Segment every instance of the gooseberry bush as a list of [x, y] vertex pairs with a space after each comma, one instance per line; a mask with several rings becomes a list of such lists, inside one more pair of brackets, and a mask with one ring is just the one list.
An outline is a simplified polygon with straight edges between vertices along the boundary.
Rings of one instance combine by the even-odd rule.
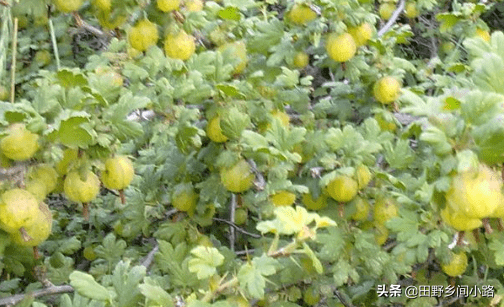
[[[504, 35], [501, 31], [503, 4], [497, 1], [311, 0], [282, 1], [222, 0], [0, 0], [0, 306], [165, 306], [169, 307], [422, 306], [504, 306], [504, 198], [503, 194], [504, 132]], [[434, 289], [427, 295], [406, 295], [407, 288]], [[438, 289], [474, 289], [447, 295]]]

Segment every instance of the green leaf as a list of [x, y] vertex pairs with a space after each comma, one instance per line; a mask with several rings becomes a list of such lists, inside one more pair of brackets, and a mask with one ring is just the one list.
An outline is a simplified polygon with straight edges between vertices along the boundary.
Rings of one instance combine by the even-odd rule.
[[67, 88], [73, 87], [84, 86], [88, 85], [88, 82], [85, 76], [77, 69], [70, 70], [68, 69], [62, 69], [56, 73], [56, 75], [61, 85]]
[[279, 19], [273, 18], [269, 21], [260, 21], [255, 24], [256, 28], [256, 32], [254, 36], [252, 36], [247, 45], [247, 47], [252, 53], [256, 52], [266, 54], [271, 46], [277, 45], [281, 40], [284, 34], [284, 25]]
[[184, 287], [190, 287], [198, 284], [198, 279], [196, 275], [189, 271], [188, 265], [188, 261], [186, 261], [188, 250], [187, 246], [185, 242], [178, 244], [174, 250], [173, 246], [170, 243], [162, 240], [158, 240], [159, 247], [159, 251], [155, 256], [156, 263], [159, 267], [161, 271], [168, 273], [171, 277], [171, 281], [174, 285]]
[[291, 302], [285, 301], [278, 301], [271, 304], [270, 307], [300, 307], [300, 305]]
[[449, 153], [452, 151], [452, 147], [443, 131], [433, 126], [429, 126], [420, 136], [420, 140], [425, 142], [432, 146], [436, 154], [440, 155], [444, 155]]
[[70, 237], [72, 238], [67, 238], [62, 240], [59, 242], [60, 246], [59, 245], [58, 251], [62, 253], [62, 254], [69, 255], [73, 254], [78, 250], [81, 248], [81, 241], [75, 236]]
[[96, 135], [96, 133], [91, 126], [89, 119], [82, 117], [72, 117], [68, 119], [61, 122], [58, 132], [59, 139], [61, 143], [69, 147], [74, 147], [87, 148], [88, 146], [93, 145]]
[[217, 89], [227, 96], [231, 97], [235, 97], [239, 96], [244, 97], [244, 94], [240, 92], [240, 90], [236, 86], [228, 84], [219, 84], [214, 87]]
[[198, 246], [191, 250], [193, 258], [189, 260], [189, 271], [197, 274], [198, 279], [203, 279], [208, 278], [217, 273], [217, 267], [223, 264], [224, 256], [223, 257], [215, 247]]
[[[398, 233], [397, 240], [400, 241], [408, 241], [408, 244], [413, 244], [413, 242], [415, 235], [419, 234], [418, 229], [418, 221], [407, 218], [399, 217], [395, 217], [386, 222], [386, 226], [395, 233]], [[418, 245], [417, 243], [413, 245]]]
[[127, 116], [135, 110], [144, 108], [149, 104], [150, 100], [146, 97], [133, 96], [132, 92], [127, 92], [126, 94], [121, 96], [118, 102], [107, 108], [103, 115], [104, 120], [110, 123], [113, 134], [121, 140], [136, 138], [143, 134], [143, 129], [140, 123], [128, 119]]
[[291, 88], [295, 86], [299, 83], [299, 79], [300, 73], [298, 70], [291, 70], [286, 67], [281, 67], [282, 71], [282, 74], [278, 75], [275, 81], [275, 85], [288, 88]]
[[140, 291], [138, 287], [140, 282], [142, 281], [146, 274], [146, 267], [141, 265], [140, 266], [136, 266], [130, 269], [130, 265], [129, 261], [120, 261], [116, 266], [113, 273], [112, 278], [112, 283], [116, 291], [117, 295], [117, 299], [119, 306], [130, 307], [138, 306], [142, 299]]
[[318, 255], [322, 261], [335, 261], [345, 245], [345, 240], [343, 232], [340, 228], [331, 227], [327, 229], [327, 232], [321, 233], [317, 233], [317, 237], [316, 242], [322, 246], [318, 254]]
[[238, 21], [241, 19], [241, 15], [239, 11], [236, 7], [231, 6], [225, 7], [227, 8], [222, 9], [218, 12], [218, 16], [223, 19], [228, 20]]
[[502, 112], [502, 105], [504, 102], [504, 96], [499, 94], [479, 91], [477, 90], [468, 93], [462, 98], [461, 113], [462, 117], [467, 121], [465, 122], [475, 125], [481, 125], [486, 123], [492, 119], [498, 114]]
[[[2, 259], [6, 248], [10, 243], [10, 235], [2, 230], [0, 230], [0, 259]], [[1, 283], [0, 282], [0, 286], [1, 288]], [[0, 270], [1, 272], [1, 268]], [[0, 290], [1, 292], [1, 289]]]
[[399, 169], [404, 169], [411, 165], [414, 161], [415, 157], [413, 149], [410, 147], [408, 139], [398, 139], [394, 148], [391, 143], [386, 143], [384, 146], [384, 156], [386, 160], [392, 168]]
[[101, 285], [95, 281], [95, 279], [89, 274], [78, 271], [74, 271], [70, 276], [70, 284], [77, 292], [83, 296], [93, 299], [103, 301], [108, 301], [112, 300], [114, 296], [111, 292]]
[[111, 232], [104, 238], [101, 245], [97, 246], [94, 250], [98, 258], [102, 258], [106, 260], [110, 263], [115, 263], [119, 260], [126, 250], [127, 244], [123, 239], [116, 240], [116, 236]]
[[461, 18], [451, 13], [440, 13], [436, 15], [436, 20], [440, 22], [440, 26], [439, 31], [442, 33], [444, 33], [452, 30], [457, 23], [460, 19]]
[[164, 289], [157, 285], [153, 285], [145, 283], [139, 285], [140, 292], [147, 298], [149, 303], [153, 303], [161, 306], [170, 307], [174, 307], [173, 299]]
[[499, 266], [500, 266], [504, 265], [504, 242], [501, 241], [499, 237], [492, 237], [489, 242], [488, 247], [490, 250], [494, 252], [495, 263]]
[[504, 162], [504, 128], [502, 115], [500, 115], [483, 125], [474, 128], [471, 132], [471, 134], [477, 146], [476, 151], [480, 160], [490, 165], [499, 164]]
[[303, 242], [303, 250], [307, 256], [311, 259], [313, 266], [318, 274], [322, 274], [323, 273], [323, 269], [322, 264], [313, 251], [306, 243], [307, 242]]
[[222, 133], [231, 139], [238, 139], [250, 123], [250, 117], [246, 114], [240, 111], [236, 108], [230, 108], [225, 112], [221, 118], [220, 124], [222, 131]]
[[263, 276], [268, 276], [276, 273], [275, 265], [277, 261], [263, 254], [260, 258], [254, 258], [251, 263], [247, 263], [241, 266], [238, 272], [238, 279], [241, 287], [247, 290], [250, 295], [251, 296], [258, 299], [262, 299], [264, 296], [264, 292], [266, 285], [266, 280]]
[[256, 266], [262, 275], [267, 276], [268, 276], [272, 275], [276, 273], [276, 266], [278, 265], [278, 261], [264, 254], [259, 257], [255, 257], [252, 261], [252, 264]]
[[333, 265], [332, 269], [334, 282], [335, 282], [335, 286], [339, 287], [346, 283], [347, 283], [350, 277], [354, 283], [358, 283], [359, 281], [359, 275], [357, 271], [352, 267], [348, 261], [343, 258], [339, 258], [339, 260]]

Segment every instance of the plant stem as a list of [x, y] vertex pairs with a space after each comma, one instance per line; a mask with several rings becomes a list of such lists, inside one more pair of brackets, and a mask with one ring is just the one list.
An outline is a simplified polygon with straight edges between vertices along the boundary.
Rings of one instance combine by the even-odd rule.
[[204, 302], [210, 302], [216, 295], [220, 293], [226, 289], [234, 286], [238, 284], [239, 282], [237, 277], [233, 277], [232, 279], [219, 286], [218, 288], [213, 291], [207, 292], [201, 301]]
[[12, 43], [12, 55], [11, 76], [11, 85], [10, 102], [14, 104], [15, 96], [15, 83], [16, 67], [17, 47], [17, 40], [18, 24], [18, 20], [17, 16], [14, 20], [13, 40]]

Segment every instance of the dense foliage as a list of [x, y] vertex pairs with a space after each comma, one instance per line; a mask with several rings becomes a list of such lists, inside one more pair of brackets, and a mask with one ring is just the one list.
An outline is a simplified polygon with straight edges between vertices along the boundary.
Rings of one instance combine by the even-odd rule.
[[[500, 2], [327, 0], [300, 1], [202, 0], [0, 0], [0, 306], [185, 306], [189, 307], [402, 306], [504, 306], [504, 198], [502, 193], [504, 170], [504, 34], [500, 30], [504, 8]], [[406, 295], [406, 288], [430, 289], [429, 295]], [[438, 290], [465, 288], [475, 291], [449, 295]]]

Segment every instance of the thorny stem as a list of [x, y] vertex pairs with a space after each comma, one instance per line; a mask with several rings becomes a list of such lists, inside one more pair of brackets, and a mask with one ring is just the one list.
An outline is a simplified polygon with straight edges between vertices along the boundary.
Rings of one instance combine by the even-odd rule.
[[[231, 196], [230, 213], [230, 220], [233, 224], [235, 221], [236, 201], [236, 194], [233, 193]], [[230, 227], [229, 232], [230, 230], [229, 236], [230, 244], [230, 248], [233, 253], [235, 250], [235, 237], [236, 239], [235, 229], [234, 227]]]

